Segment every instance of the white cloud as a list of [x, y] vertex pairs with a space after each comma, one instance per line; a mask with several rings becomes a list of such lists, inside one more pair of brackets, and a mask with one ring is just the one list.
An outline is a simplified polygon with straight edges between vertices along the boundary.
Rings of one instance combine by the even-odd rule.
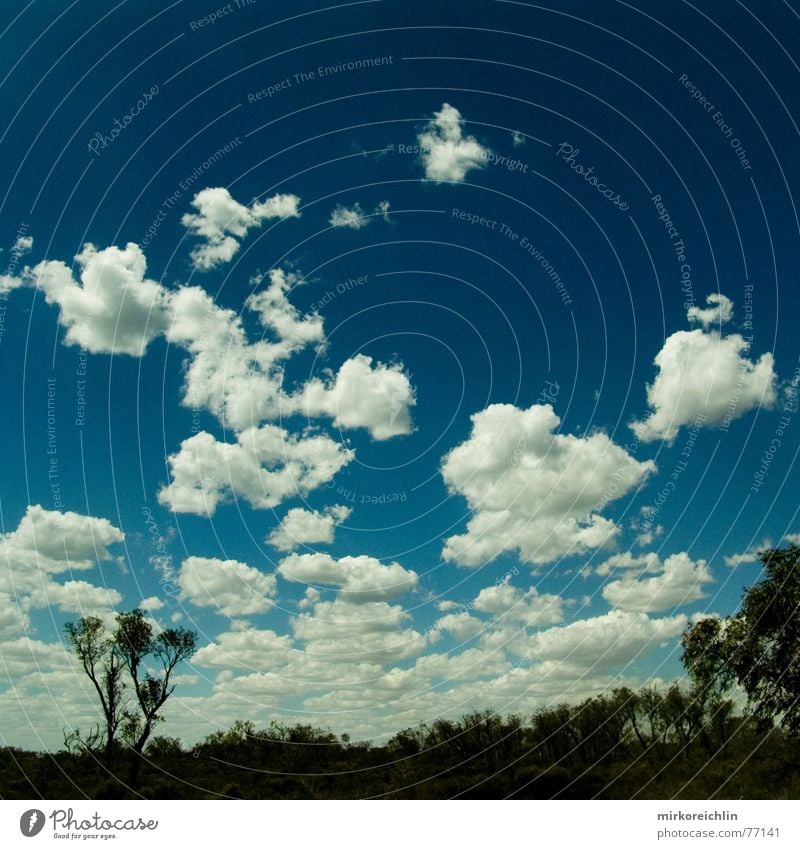
[[697, 322], [708, 328], [713, 325], [718, 325], [730, 321], [733, 315], [733, 302], [728, 298], [720, 293], [712, 293], [707, 297], [706, 301], [709, 306], [705, 309], [695, 306], [688, 307], [687, 316], [691, 322]]
[[[435, 629], [441, 631], [445, 631], [451, 634], [458, 640], [467, 640], [481, 632], [486, 627], [485, 623], [478, 619], [472, 616], [467, 612], [463, 611], [458, 613], [449, 613], [435, 621]], [[427, 656], [423, 660], [428, 661]]]
[[325, 337], [322, 317], [315, 313], [302, 316], [287, 298], [293, 289], [304, 284], [304, 280], [298, 275], [276, 267], [266, 275], [257, 276], [250, 283], [256, 288], [266, 279], [270, 283], [263, 290], [254, 292], [247, 300], [247, 307], [259, 315], [262, 326], [273, 331], [279, 340], [291, 346], [290, 351], [294, 352], [312, 343], [322, 343]]
[[366, 217], [362, 208], [357, 201], [349, 208], [342, 205], [338, 205], [333, 209], [328, 223], [333, 227], [346, 228], [357, 230], [366, 226], [370, 223], [370, 219]]
[[375, 214], [380, 216], [388, 223], [392, 222], [389, 216], [390, 208], [390, 203], [387, 199], [379, 202], [375, 209]]
[[305, 495], [330, 479], [353, 458], [353, 452], [324, 435], [308, 436], [294, 435], [275, 425], [264, 425], [259, 428], [250, 428], [239, 434], [236, 443], [220, 442], [207, 432], [201, 432], [183, 441], [178, 452], [167, 457], [173, 480], [158, 493], [159, 502], [175, 511], [211, 516], [219, 504], [236, 497], [244, 498], [255, 509], [273, 509], [288, 498]]
[[383, 440], [411, 433], [412, 425], [410, 410], [416, 403], [413, 387], [400, 364], [373, 363], [373, 358], [360, 354], [344, 362], [334, 378], [326, 382], [313, 378], [290, 400], [295, 409], [311, 418], [325, 415], [333, 418], [334, 425], [343, 428], [366, 428], [374, 440]]
[[195, 269], [204, 271], [231, 260], [240, 248], [239, 239], [244, 237], [250, 229], [259, 226], [264, 219], [299, 217], [298, 207], [300, 200], [297, 196], [289, 194], [277, 194], [260, 203], [255, 201], [248, 207], [236, 201], [225, 187], [205, 188], [195, 195], [191, 203], [197, 212], [184, 214], [181, 222], [196, 236], [204, 239], [204, 243], [194, 248], [190, 254]]
[[32, 236], [19, 236], [16, 240], [11, 250], [11, 254], [17, 257], [17, 258], [31, 251], [34, 241]]
[[241, 669], [253, 671], [287, 665], [292, 656], [300, 653], [292, 647], [292, 638], [287, 635], [279, 635], [271, 630], [260, 630], [249, 628], [246, 630], [230, 631], [219, 634], [212, 643], [199, 649], [193, 657], [193, 663], [200, 666], [223, 669]]
[[[668, 557], [661, 565], [659, 572], [650, 577], [642, 578], [628, 573], [620, 579], [606, 584], [603, 589], [603, 597], [616, 608], [637, 612], [654, 612], [677, 607], [705, 597], [703, 586], [714, 580], [704, 560], [693, 561], [685, 551]], [[648, 560], [644, 573], [655, 572], [655, 564]]]
[[63, 612], [76, 612], [83, 616], [100, 615], [101, 610], [107, 614], [121, 603], [123, 596], [114, 588], [97, 586], [82, 580], [68, 580], [63, 585], [50, 580], [32, 592], [26, 603], [32, 607], [41, 608], [57, 608]]
[[464, 136], [462, 128], [463, 124], [460, 111], [445, 102], [440, 111], [434, 113], [434, 118], [428, 122], [423, 132], [419, 133], [417, 137], [426, 178], [438, 182], [462, 182], [470, 169], [485, 167], [489, 151], [485, 148], [472, 136]]
[[563, 621], [563, 601], [560, 596], [552, 594], [539, 594], [533, 586], [525, 594], [510, 584], [510, 579], [506, 578], [503, 582], [481, 590], [474, 602], [473, 607], [480, 612], [502, 617], [507, 621], [511, 620], [516, 621], [528, 627], [539, 627], [553, 625]]
[[525, 144], [526, 140], [524, 135], [516, 130], [511, 133], [513, 144], [516, 147], [520, 146]]
[[[724, 561], [727, 566], [734, 568], [741, 565], [750, 565], [760, 563], [759, 552], [770, 549], [774, 546], [769, 538], [765, 538], [760, 544], [752, 546], [745, 551], [724, 557]], [[789, 544], [793, 542], [792, 537], [797, 535], [787, 535], [784, 539], [785, 543]]]
[[554, 432], [561, 422], [550, 405], [535, 405], [525, 410], [506, 404], [495, 404], [472, 416], [473, 427], [469, 439], [452, 450], [443, 460], [442, 473], [450, 491], [465, 496], [473, 513], [465, 533], [446, 539], [443, 556], [467, 566], [479, 566], [506, 551], [518, 550], [523, 561], [543, 564], [570, 553], [576, 554], [605, 545], [620, 531], [616, 524], [598, 513], [599, 506], [623, 496], [641, 482], [655, 467], [651, 461], [638, 462], [601, 432], [581, 437]]
[[[53, 574], [92, 569], [97, 563], [111, 560], [113, 556], [107, 547], [124, 540], [124, 534], [105, 519], [70, 512], [50, 511], [38, 505], [30, 505], [15, 531], [0, 535], [0, 590], [11, 592], [34, 589], [41, 584], [42, 573]], [[2, 580], [6, 577], [8, 585]]]
[[[759, 406], [772, 407], [776, 399], [776, 378], [772, 353], [766, 352], [755, 362], [747, 358], [749, 343], [739, 334], [721, 335], [718, 331], [698, 328], [690, 331], [678, 331], [667, 338], [655, 361], [658, 371], [654, 382], [647, 387], [648, 406], [652, 412], [648, 418], [631, 424], [633, 432], [644, 442], [662, 439], [672, 444], [682, 426], [725, 426]], [[732, 306], [726, 297], [718, 296], [710, 310], [695, 310], [693, 317], [706, 326], [725, 317]]]
[[321, 512], [297, 507], [290, 509], [279, 525], [266, 539], [268, 543], [282, 551], [289, 551], [306, 544], [329, 544], [333, 542], [336, 526], [349, 518], [352, 510], [344, 505], [332, 505]]
[[340, 598], [330, 602], [320, 602], [315, 605], [313, 612], [303, 613], [292, 620], [292, 626], [296, 637], [306, 643], [305, 650], [311, 657], [325, 659], [330, 662], [375, 663], [393, 662], [418, 655], [426, 645], [425, 637], [417, 631], [403, 627], [410, 617], [402, 607], [382, 602], [355, 603]]
[[59, 323], [67, 329], [65, 344], [79, 346], [93, 353], [110, 353], [142, 356], [149, 342], [162, 332], [166, 324], [165, 291], [157, 282], [145, 278], [146, 259], [138, 245], [129, 242], [123, 251], [115, 246], [99, 250], [88, 242], [75, 258], [80, 269], [80, 281], [75, 281], [71, 269], [61, 261], [43, 261], [27, 272], [36, 287], [42, 291], [48, 304], [56, 304], [60, 307]]
[[181, 590], [181, 598], [198, 606], [215, 608], [221, 614], [231, 617], [237, 617], [266, 612], [270, 608], [276, 592], [276, 577], [272, 574], [265, 574], [246, 564], [233, 560], [221, 560], [213, 558], [189, 557], [182, 564], [178, 579]]
[[621, 552], [608, 558], [596, 568], [596, 574], [603, 576], [607, 576], [619, 570], [637, 570], [641, 573], [658, 573], [662, 567], [661, 561], [656, 553], [650, 552], [640, 555], [634, 555], [630, 552]]
[[149, 596], [151, 597], [144, 598], [139, 602], [138, 607], [144, 611], [149, 612], [154, 612], [164, 608], [164, 602], [156, 596]]
[[269, 273], [270, 282], [267, 288], [250, 296], [245, 304], [258, 314], [263, 326], [272, 330], [278, 341], [262, 339], [250, 345], [240, 319], [233, 311], [217, 306], [208, 294], [196, 286], [178, 289], [170, 298], [170, 324], [166, 334], [169, 340], [184, 347], [192, 356], [186, 371], [183, 402], [185, 406], [207, 409], [225, 425], [240, 430], [281, 416], [281, 388], [283, 363], [292, 355], [309, 343], [322, 341], [324, 333], [321, 319], [315, 315], [301, 317], [287, 299], [288, 291], [301, 281], [295, 276], [276, 269]]
[[683, 631], [688, 623], [687, 617], [682, 615], [652, 619], [642, 612], [638, 613], [620, 610], [613, 610], [606, 614], [576, 621], [568, 625], [551, 628], [526, 639], [523, 656], [538, 660], [582, 667], [608, 667], [631, 662], [655, 648], [663, 642], [676, 637]]
[[311, 584], [330, 584], [340, 590], [341, 596], [349, 602], [359, 603], [391, 600], [417, 587], [418, 575], [395, 562], [384, 564], [377, 559], [369, 556], [347, 556], [337, 559], [323, 553], [291, 554], [279, 564], [277, 572], [286, 580]]
[[390, 220], [389, 215], [390, 205], [389, 201], [385, 200], [377, 204], [372, 214], [365, 213], [360, 204], [356, 202], [350, 207], [339, 204], [332, 210], [329, 223], [332, 227], [358, 230], [370, 224], [378, 216], [388, 223]]
[[4, 275], [0, 274], [0, 295], [6, 294], [24, 285], [24, 279], [10, 275]]
[[29, 612], [36, 609], [56, 608], [62, 611], [110, 617], [112, 609], [123, 599], [116, 589], [96, 586], [86, 581], [73, 579], [61, 584], [52, 579], [53, 575], [90, 570], [99, 563], [116, 559], [107, 548], [124, 540], [124, 535], [107, 520], [70, 512], [48, 511], [38, 505], [30, 505], [15, 531], [0, 535], [0, 637], [9, 637], [24, 633], [30, 624]]

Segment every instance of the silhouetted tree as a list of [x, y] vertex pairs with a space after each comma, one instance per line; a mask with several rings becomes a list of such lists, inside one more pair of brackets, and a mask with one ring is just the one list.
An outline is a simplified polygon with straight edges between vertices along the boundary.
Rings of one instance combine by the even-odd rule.
[[[171, 679], [177, 665], [192, 655], [196, 649], [197, 633], [184, 629], [166, 629], [156, 635], [141, 609], [117, 614], [117, 626], [112, 636], [107, 635], [104, 623], [97, 617], [85, 617], [75, 622], [68, 622], [65, 627], [68, 639], [98, 695], [106, 724], [104, 759], [108, 768], [112, 766], [116, 737], [121, 734], [129, 743], [134, 755], [131, 765], [131, 784], [137, 785], [141, 756], [155, 724], [162, 719], [160, 712], [175, 687]], [[135, 699], [126, 699], [124, 695], [127, 686], [123, 679], [123, 671], [128, 671]], [[155, 661], [160, 668], [155, 674], [146, 670], [143, 664]]]
[[765, 578], [745, 591], [740, 609], [735, 615], [720, 619], [703, 619], [683, 634], [683, 660], [699, 691], [717, 699], [737, 682], [747, 694], [749, 712], [757, 719], [770, 724], [777, 719], [792, 735], [800, 735], [800, 547], [791, 545], [783, 549], [769, 549], [759, 553], [764, 566]]
[[[141, 756], [155, 724], [163, 719], [159, 712], [176, 687], [171, 682], [171, 677], [178, 664], [192, 655], [196, 649], [197, 633], [186, 629], [165, 629], [154, 637], [152, 625], [146, 620], [142, 610], [136, 609], [130, 612], [118, 614], [115, 644], [130, 675], [139, 710], [137, 714], [130, 711], [127, 717], [125, 732], [132, 745], [134, 756], [131, 767], [131, 783], [136, 786], [138, 778]], [[161, 668], [155, 676], [142, 666], [148, 658], [156, 659]]]
[[[97, 617], [83, 617], [77, 622], [68, 622], [65, 627], [67, 637], [98, 695], [105, 721], [104, 761], [109, 770], [113, 765], [114, 748], [117, 732], [125, 716], [123, 671], [123, 661], [113, 637], [107, 635], [103, 621]], [[75, 731], [69, 735], [69, 739], [76, 739], [87, 748], [91, 748], [99, 741], [96, 734], [91, 742], [81, 740], [79, 732]]]

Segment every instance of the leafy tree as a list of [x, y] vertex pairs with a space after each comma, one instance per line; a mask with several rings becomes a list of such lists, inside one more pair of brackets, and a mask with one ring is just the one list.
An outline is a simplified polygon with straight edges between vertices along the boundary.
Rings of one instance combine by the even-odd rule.
[[[156, 635], [141, 609], [117, 614], [117, 626], [113, 634], [109, 636], [101, 619], [94, 617], [85, 617], [76, 622], [68, 622], [65, 627], [68, 639], [98, 695], [106, 723], [104, 760], [108, 768], [112, 766], [116, 737], [121, 735], [129, 742], [134, 755], [131, 767], [131, 783], [135, 786], [138, 780], [140, 758], [154, 727], [162, 718], [160, 711], [176, 687], [171, 679], [177, 665], [192, 655], [196, 649], [197, 633], [184, 629], [166, 629]], [[126, 699], [125, 691], [131, 685], [135, 698]], [[126, 670], [130, 678], [130, 685], [122, 679]], [[147, 667], [153, 663], [159, 667], [155, 673]]]
[[[123, 666], [122, 658], [112, 637], [107, 636], [103, 621], [97, 617], [86, 617], [76, 622], [68, 622], [65, 627], [67, 637], [98, 695], [106, 725], [104, 752], [104, 762], [109, 769], [113, 766], [115, 739], [125, 715], [123, 691], [125, 686], [122, 678]], [[97, 734], [92, 739], [92, 744], [87, 743], [87, 749], [97, 742]], [[78, 731], [69, 736], [77, 738], [81, 742]]]
[[[159, 712], [176, 687], [170, 679], [178, 664], [192, 655], [196, 649], [197, 633], [186, 629], [166, 629], [154, 637], [152, 627], [139, 608], [130, 612], [118, 614], [114, 641], [132, 681], [139, 713], [128, 713], [125, 732], [131, 741], [134, 754], [131, 772], [131, 783], [135, 786], [138, 778], [140, 757], [156, 723], [163, 719]], [[155, 675], [143, 666], [149, 658], [155, 660], [161, 668]]]
[[757, 719], [771, 724], [776, 718], [791, 735], [800, 736], [800, 547], [793, 544], [783, 549], [769, 549], [758, 553], [764, 566], [764, 578], [745, 592], [740, 609], [735, 615], [721, 619], [703, 619], [683, 634], [683, 660], [699, 691], [717, 700], [735, 684], [739, 684], [747, 695], [749, 712]]

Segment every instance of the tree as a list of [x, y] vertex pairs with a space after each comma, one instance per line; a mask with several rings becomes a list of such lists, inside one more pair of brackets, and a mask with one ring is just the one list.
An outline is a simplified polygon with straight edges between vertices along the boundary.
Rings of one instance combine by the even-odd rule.
[[[160, 711], [175, 688], [172, 677], [177, 665], [192, 655], [196, 649], [197, 633], [186, 629], [166, 629], [154, 636], [152, 625], [146, 620], [142, 609], [116, 615], [117, 626], [112, 636], [107, 635], [104, 623], [98, 617], [85, 617], [76, 622], [68, 622], [65, 627], [68, 639], [98, 695], [106, 724], [104, 761], [108, 767], [112, 766], [116, 737], [120, 734], [128, 741], [135, 756], [131, 764], [131, 783], [135, 786], [138, 780], [140, 758], [154, 727], [162, 718]], [[122, 679], [127, 670], [135, 698], [125, 699], [125, 691], [129, 685]], [[160, 668], [154, 674], [146, 665], [153, 662]]]
[[[125, 715], [123, 692], [124, 684], [122, 679], [123, 663], [113, 638], [107, 636], [103, 621], [96, 617], [86, 617], [76, 622], [68, 622], [65, 627], [67, 637], [98, 695], [105, 721], [104, 763], [110, 769], [113, 765], [114, 746], [117, 732]], [[75, 736], [80, 740], [79, 732], [74, 732]]]
[[[118, 625], [115, 634], [115, 644], [131, 677], [139, 713], [129, 713], [126, 724], [126, 735], [131, 741], [134, 754], [131, 771], [131, 783], [136, 786], [141, 756], [155, 724], [163, 719], [159, 712], [176, 687], [171, 682], [171, 677], [178, 664], [192, 655], [196, 649], [197, 633], [186, 629], [166, 629], [154, 637], [152, 625], [146, 620], [142, 610], [137, 609], [117, 616]], [[156, 676], [142, 666], [150, 656], [158, 662], [160, 669]]]
[[683, 660], [699, 691], [715, 699], [738, 683], [747, 694], [749, 711], [756, 719], [771, 723], [777, 719], [790, 734], [800, 735], [800, 547], [793, 544], [783, 549], [768, 549], [759, 553], [764, 569], [764, 578], [745, 592], [740, 609], [735, 615], [720, 619], [703, 619], [683, 634]]

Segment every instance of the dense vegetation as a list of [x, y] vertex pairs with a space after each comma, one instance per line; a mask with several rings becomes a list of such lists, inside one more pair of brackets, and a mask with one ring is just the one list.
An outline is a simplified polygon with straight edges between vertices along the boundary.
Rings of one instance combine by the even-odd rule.
[[[359, 743], [310, 726], [277, 724], [261, 729], [242, 721], [188, 749], [176, 738], [148, 736], [171, 689], [170, 674], [178, 660], [195, 650], [191, 632], [169, 632], [157, 639], [142, 624], [141, 611], [121, 615], [117, 632], [108, 638], [94, 619], [73, 626], [75, 646], [103, 704], [109, 730], [90, 739], [67, 735], [65, 752], [37, 753], [0, 748], [0, 797], [5, 798], [420, 798], [695, 798], [798, 798], [800, 794], [800, 547], [762, 551], [763, 579], [745, 593], [740, 610], [733, 617], [701, 619], [683, 635], [683, 659], [692, 683], [689, 687], [617, 689], [575, 705], [560, 704], [542, 709], [529, 718], [476, 711], [457, 721], [443, 719], [399, 732], [383, 746]], [[139, 659], [149, 653], [162, 660], [162, 676], [139, 676]], [[130, 711], [108, 694], [124, 695], [127, 685], [137, 696]], [[736, 712], [730, 695], [734, 687], [747, 699], [743, 712]], [[122, 666], [130, 673], [131, 683], [120, 685]]]
[[734, 715], [730, 701], [705, 702], [675, 684], [665, 691], [620, 689], [573, 706], [561, 705], [539, 711], [527, 721], [517, 716], [502, 717], [486, 712], [467, 715], [457, 722], [444, 719], [400, 732], [382, 746], [351, 742], [310, 726], [285, 727], [274, 723], [261, 731], [242, 721], [188, 749], [170, 737], [154, 737], [147, 748], [137, 791], [130, 790], [127, 762], [130, 751], [117, 751], [117, 780], [105, 769], [100, 758], [85, 752], [40, 754], [11, 749], [0, 750], [0, 794], [5, 798], [208, 798], [223, 797], [246, 798], [505, 798], [796, 798], [800, 793], [800, 745], [781, 728], [765, 729], [759, 720]]

